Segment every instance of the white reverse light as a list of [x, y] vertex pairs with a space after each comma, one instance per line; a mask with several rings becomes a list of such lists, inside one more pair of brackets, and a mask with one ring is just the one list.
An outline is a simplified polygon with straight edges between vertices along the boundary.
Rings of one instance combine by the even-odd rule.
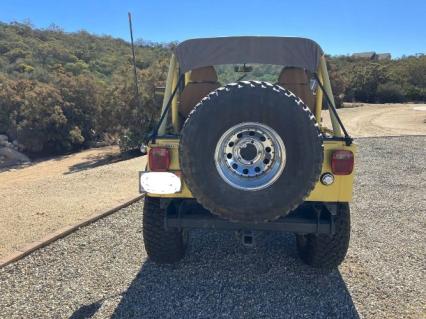
[[171, 194], [176, 193], [180, 191], [182, 186], [180, 177], [170, 172], [142, 172], [140, 175], [140, 181], [141, 191], [154, 194]]
[[324, 173], [321, 177], [321, 183], [328, 186], [329, 185], [330, 185], [334, 182], [334, 178], [333, 174], [329, 173]]

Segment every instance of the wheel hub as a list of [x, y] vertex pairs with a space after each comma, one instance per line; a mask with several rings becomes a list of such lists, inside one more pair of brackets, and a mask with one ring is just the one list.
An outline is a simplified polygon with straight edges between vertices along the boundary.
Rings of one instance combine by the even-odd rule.
[[259, 151], [255, 145], [254, 147], [254, 141], [250, 142], [252, 143], [246, 143], [239, 148], [239, 151], [238, 151], [242, 159], [247, 162], [252, 162], [257, 156]]
[[236, 188], [247, 190], [259, 190], [267, 187], [273, 183], [281, 174], [285, 165], [285, 146], [280, 136], [271, 128], [263, 124], [252, 122], [244, 122], [236, 125], [225, 132], [219, 140], [215, 152], [215, 161], [217, 169], [220, 175], [227, 183]]

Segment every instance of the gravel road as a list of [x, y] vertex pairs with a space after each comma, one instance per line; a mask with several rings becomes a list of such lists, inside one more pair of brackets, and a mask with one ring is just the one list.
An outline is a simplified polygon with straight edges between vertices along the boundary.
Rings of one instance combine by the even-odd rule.
[[0, 270], [0, 318], [260, 318], [425, 318], [426, 283], [425, 205], [426, 174], [425, 169], [426, 137], [400, 137], [358, 139], [360, 153], [358, 158], [355, 197], [352, 207], [353, 230], [350, 250], [345, 261], [339, 269], [327, 275], [306, 266], [298, 259], [293, 236], [285, 234], [260, 235], [255, 249], [248, 249], [241, 246], [232, 233], [192, 232], [189, 252], [183, 261], [173, 266], [160, 267], [146, 260], [141, 233], [141, 203], [137, 203], [113, 215], [84, 228], [19, 261]]

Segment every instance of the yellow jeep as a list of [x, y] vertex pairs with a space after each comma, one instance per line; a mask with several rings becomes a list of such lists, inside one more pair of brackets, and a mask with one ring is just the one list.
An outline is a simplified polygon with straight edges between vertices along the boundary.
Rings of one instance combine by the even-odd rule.
[[[323, 51], [317, 43], [309, 39], [290, 37], [267, 37], [243, 36], [185, 40], [175, 48], [171, 58], [160, 119], [148, 142], [148, 163], [146, 171], [140, 173], [140, 188], [145, 194], [143, 229], [146, 251], [151, 259], [159, 263], [173, 263], [183, 258], [187, 244], [187, 234], [190, 229], [202, 228], [236, 230], [245, 245], [254, 245], [253, 231], [283, 231], [296, 233], [298, 251], [302, 260], [313, 267], [332, 269], [339, 265], [346, 255], [350, 234], [350, 217], [349, 206], [352, 196], [353, 172], [355, 147], [337, 114]], [[240, 80], [229, 84], [218, 83], [217, 66], [233, 65], [236, 72], [248, 73], [253, 69], [249, 64], [278, 66], [282, 69], [275, 83], [252, 80]], [[321, 111], [328, 106], [332, 129], [322, 124]]]

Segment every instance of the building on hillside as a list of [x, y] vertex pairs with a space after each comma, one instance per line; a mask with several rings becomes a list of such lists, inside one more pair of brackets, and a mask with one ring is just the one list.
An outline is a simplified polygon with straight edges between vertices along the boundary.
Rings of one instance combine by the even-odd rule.
[[391, 54], [389, 53], [377, 53], [373, 51], [370, 52], [366, 52], [356, 53], [352, 54], [352, 57], [358, 59], [379, 60], [390, 60], [391, 58]]
[[391, 54], [389, 53], [379, 53], [381, 54], [376, 54], [377, 60], [391, 60]]
[[351, 56], [354, 58], [359, 58], [373, 60], [375, 58], [376, 54], [375, 52], [362, 52], [360, 53], [355, 53]]

